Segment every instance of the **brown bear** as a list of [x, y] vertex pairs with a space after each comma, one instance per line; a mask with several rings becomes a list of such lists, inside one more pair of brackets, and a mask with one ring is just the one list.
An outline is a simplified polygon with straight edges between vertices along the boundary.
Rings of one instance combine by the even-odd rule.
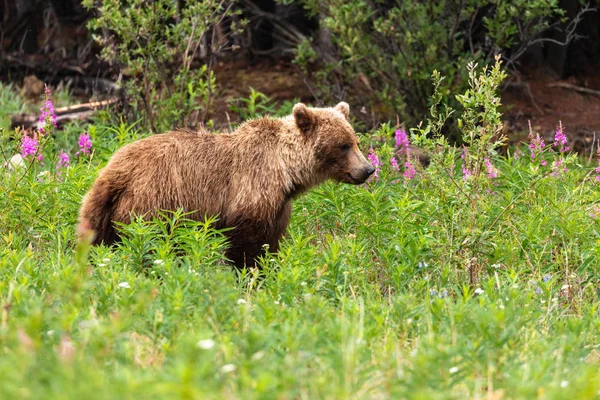
[[234, 133], [213, 134], [205, 132], [177, 131], [156, 135], [128, 144], [114, 154], [83, 200], [79, 217], [80, 229], [91, 229], [96, 233], [93, 244], [110, 244], [118, 239], [113, 222], [129, 223], [133, 214], [153, 218], [158, 210], [175, 210], [180, 208], [190, 213], [190, 219], [202, 220], [207, 216], [218, 216], [217, 228], [233, 228], [228, 231], [229, 247], [225, 254], [237, 267], [254, 266], [257, 257], [263, 253], [266, 244], [272, 252], [278, 251], [278, 243], [287, 226], [291, 211], [291, 201], [300, 194], [328, 179], [357, 185], [364, 183], [375, 170], [359, 150], [357, 137], [348, 120], [349, 108], [348, 103], [342, 102], [332, 108], [310, 108], [301, 103], [294, 105], [292, 115], [282, 118], [264, 117], [242, 123]]

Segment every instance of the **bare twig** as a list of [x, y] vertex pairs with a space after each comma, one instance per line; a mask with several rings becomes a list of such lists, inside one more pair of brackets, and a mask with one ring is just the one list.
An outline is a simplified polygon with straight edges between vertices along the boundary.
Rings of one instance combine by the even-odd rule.
[[[515, 63], [531, 46], [542, 43], [552, 43], [561, 46], [565, 46], [573, 41], [581, 38], [581, 36], [576, 33], [577, 28], [582, 20], [584, 15], [589, 12], [597, 12], [596, 8], [590, 7], [590, 5], [586, 4], [569, 23], [564, 30], [565, 32], [565, 39], [562, 41], [551, 38], [538, 37], [534, 38], [521, 37], [522, 41], [522, 44], [519, 48], [510, 58], [506, 59], [507, 66], [513, 66]], [[523, 32], [527, 32], [527, 25], [523, 30]]]
[[549, 87], [556, 87], [564, 89], [573, 90], [581, 93], [588, 94], [600, 97], [600, 91], [587, 88], [575, 85], [565, 82], [556, 82], [558, 83], [553, 83], [546, 85]]
[[[97, 110], [119, 102], [119, 98], [115, 97], [107, 100], [94, 102], [84, 103], [72, 106], [58, 108], [54, 109], [57, 116], [56, 121], [58, 122], [76, 119], [87, 119]], [[11, 118], [11, 129], [19, 126], [25, 128], [34, 126], [38, 121], [38, 114], [17, 114]]]

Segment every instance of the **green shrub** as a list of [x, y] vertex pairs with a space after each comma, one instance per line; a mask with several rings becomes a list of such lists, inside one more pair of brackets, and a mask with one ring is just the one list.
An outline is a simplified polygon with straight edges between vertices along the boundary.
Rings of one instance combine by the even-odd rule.
[[194, 127], [207, 121], [215, 90], [215, 77], [209, 63], [203, 62], [199, 67], [195, 65], [200, 58], [201, 52], [218, 51], [226, 44], [226, 37], [212, 35], [218, 24], [220, 29], [229, 28], [234, 34], [240, 28], [232, 23], [229, 27], [224, 27], [224, 22], [232, 13], [232, 3], [209, 1], [179, 2], [159, 0], [149, 4], [143, 0], [120, 1], [116, 0], [86, 0], [82, 3], [89, 9], [97, 8], [96, 17], [89, 22], [90, 28], [97, 32], [94, 36], [97, 43], [102, 46], [101, 57], [126, 76], [125, 85], [129, 110], [145, 117], [144, 121], [154, 133], [184, 126]]
[[447, 104], [457, 106], [452, 94], [464, 91], [468, 83], [468, 77], [463, 67], [469, 60], [485, 64], [493, 61], [494, 56], [501, 52], [508, 53], [510, 62], [516, 56], [563, 14], [558, 0], [512, 1], [468, 0], [374, 2], [331, 0], [322, 1], [300, 0], [311, 14], [318, 16], [321, 30], [315, 37], [300, 44], [297, 49], [296, 61], [302, 68], [322, 101], [329, 102], [348, 96], [353, 103], [366, 108], [356, 116], [373, 125], [373, 114], [391, 119], [398, 114], [409, 125], [414, 125], [422, 119], [431, 104], [432, 90], [429, 79], [435, 69], [448, 77], [438, 89]]

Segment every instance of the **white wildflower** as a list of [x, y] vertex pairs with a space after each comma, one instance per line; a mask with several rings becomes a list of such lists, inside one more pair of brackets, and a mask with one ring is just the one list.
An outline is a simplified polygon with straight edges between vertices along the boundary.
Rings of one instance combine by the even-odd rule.
[[118, 285], [118, 287], [123, 288], [127, 288], [127, 289], [131, 288], [128, 282], [120, 282]]
[[212, 339], [205, 339], [197, 342], [196, 346], [202, 349], [206, 350], [210, 349], [214, 347], [215, 343]]
[[236, 370], [236, 366], [233, 364], [226, 364], [221, 367], [221, 372], [225, 373], [229, 373], [234, 371]]

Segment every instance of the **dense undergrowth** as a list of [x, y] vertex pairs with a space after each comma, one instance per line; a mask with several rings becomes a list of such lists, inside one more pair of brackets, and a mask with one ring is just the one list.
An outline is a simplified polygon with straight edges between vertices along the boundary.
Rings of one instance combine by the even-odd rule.
[[[471, 89], [457, 100], [466, 108], [459, 125], [466, 147], [450, 147], [439, 133], [449, 111], [434, 98], [430, 120], [410, 133], [385, 125], [374, 134], [362, 134], [362, 146], [379, 169], [377, 177], [361, 187], [327, 183], [295, 202], [292, 220], [280, 252], [264, 258], [262, 272], [233, 270], [222, 261], [223, 234], [210, 229], [210, 223], [189, 222], [180, 211], [153, 222], [138, 221], [125, 228], [125, 240], [119, 246], [91, 248], [75, 241], [75, 224], [80, 200], [112, 153], [123, 144], [143, 136], [135, 125], [106, 123], [101, 119], [90, 125], [66, 127], [29, 145], [25, 161], [1, 169], [0, 227], [0, 397], [7, 398], [479, 398], [597, 398], [600, 394], [600, 318], [598, 314], [600, 242], [600, 188], [595, 167], [586, 166], [567, 150], [561, 126], [554, 141], [545, 144], [533, 133], [531, 141], [500, 156], [495, 142], [500, 123], [495, 87], [503, 77], [498, 67], [488, 70], [469, 68]], [[5, 154], [25, 151], [21, 137], [5, 133], [2, 149]], [[411, 155], [408, 139], [429, 153], [430, 165], [423, 168]], [[45, 117], [46, 130], [53, 131], [51, 115]]]

